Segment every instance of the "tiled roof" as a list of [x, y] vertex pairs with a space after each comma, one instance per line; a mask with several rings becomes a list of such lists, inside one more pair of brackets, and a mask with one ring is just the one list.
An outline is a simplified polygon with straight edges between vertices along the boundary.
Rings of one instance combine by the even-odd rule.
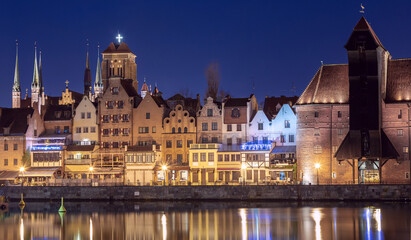
[[249, 98], [230, 98], [228, 99], [227, 99], [224, 106], [226, 107], [243, 106], [247, 106], [247, 104], [249, 100]]
[[124, 89], [130, 98], [131, 97], [137, 96], [137, 92], [135, 88], [133, 87], [132, 82], [134, 80], [128, 79], [121, 79], [121, 84]]
[[[27, 116], [30, 115], [31, 117], [34, 111], [32, 108], [0, 108], [1, 112], [0, 121], [0, 134], [12, 135], [19, 134], [25, 134], [28, 127]], [[9, 129], [8, 134], [5, 130]]]
[[385, 102], [402, 102], [407, 101], [407, 102], [411, 101], [411, 59], [399, 59], [397, 60], [391, 60], [388, 62], [387, 81], [386, 97]]
[[283, 96], [279, 96], [281, 97], [266, 97], [264, 101], [264, 108], [263, 110], [267, 117], [267, 118], [271, 120], [274, 116], [278, 114], [278, 113], [281, 108], [278, 108], [277, 110], [277, 105], [290, 104], [290, 106], [293, 106], [297, 101], [299, 97], [297, 96], [289, 97]]
[[70, 120], [72, 117], [72, 109], [71, 105], [49, 105], [48, 107], [47, 105], [46, 111], [44, 117], [44, 121], [57, 121]]
[[107, 48], [107, 49], [102, 52], [103, 54], [108, 53], [132, 53], [128, 46], [125, 42], [121, 42], [121, 44], [114, 44], [112, 41]]

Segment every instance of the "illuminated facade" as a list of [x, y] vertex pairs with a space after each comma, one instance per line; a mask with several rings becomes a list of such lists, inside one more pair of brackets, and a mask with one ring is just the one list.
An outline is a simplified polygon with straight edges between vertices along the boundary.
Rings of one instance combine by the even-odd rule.
[[73, 140], [74, 144], [83, 145], [87, 145], [94, 144], [98, 143], [99, 139], [99, 128], [98, 121], [97, 108], [95, 104], [87, 97], [89, 96], [84, 95], [81, 101], [75, 109], [73, 119]]
[[214, 102], [213, 98], [209, 97], [206, 100], [206, 102], [199, 112], [197, 112], [197, 143], [222, 143], [222, 116], [221, 103], [217, 102]]

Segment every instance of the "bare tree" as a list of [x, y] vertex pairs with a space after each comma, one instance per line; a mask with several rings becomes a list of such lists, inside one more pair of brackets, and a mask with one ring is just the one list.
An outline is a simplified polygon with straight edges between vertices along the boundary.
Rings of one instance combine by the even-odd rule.
[[219, 71], [218, 62], [211, 62], [205, 70], [205, 78], [206, 76], [207, 84], [206, 97], [212, 97], [213, 99], [217, 99], [217, 97], [220, 81]]
[[192, 98], [193, 96], [193, 95], [190, 89], [186, 87], [187, 88], [183, 88], [178, 91], [178, 93], [182, 95], [183, 97], [188, 98]]

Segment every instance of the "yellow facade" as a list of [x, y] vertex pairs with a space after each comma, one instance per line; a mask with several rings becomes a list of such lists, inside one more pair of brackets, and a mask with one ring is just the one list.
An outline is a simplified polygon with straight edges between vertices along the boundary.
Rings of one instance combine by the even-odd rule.
[[215, 144], [209, 143], [211, 144], [193, 144], [190, 146], [189, 153], [190, 177], [192, 185], [213, 185], [217, 184], [217, 154], [220, 144]]

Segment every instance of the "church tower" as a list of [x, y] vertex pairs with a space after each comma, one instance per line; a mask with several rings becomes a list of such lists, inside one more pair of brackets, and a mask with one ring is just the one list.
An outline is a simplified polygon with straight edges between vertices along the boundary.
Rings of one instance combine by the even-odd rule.
[[148, 92], [150, 94], [148, 86], [146, 82], [146, 78], [144, 78], [144, 82], [141, 89], [141, 93], [140, 93], [142, 98], [144, 99]]
[[84, 74], [84, 95], [89, 96], [89, 92], [91, 91], [91, 73], [89, 65], [89, 58], [88, 43], [87, 46], [87, 53], [86, 62], [86, 66]]
[[117, 37], [118, 43], [110, 43], [106, 50], [102, 52], [103, 57], [101, 65], [102, 77], [104, 88], [105, 90], [108, 86], [110, 77], [119, 77], [131, 81], [134, 88], [138, 93], [137, 68], [135, 60], [136, 56], [129, 48], [126, 43], [121, 41], [122, 38], [120, 34]]
[[99, 49], [99, 45], [98, 47], [98, 56], [97, 61], [96, 74], [94, 86], [94, 97], [95, 99], [102, 96], [103, 92], [103, 88], [102, 75], [100, 65], [99, 54], [100, 56]]
[[39, 72], [37, 62], [37, 48], [35, 44], [35, 54], [34, 65], [33, 76], [33, 80], [31, 86], [31, 105], [33, 108], [35, 102], [39, 103], [40, 97], [41, 84], [40, 81]]
[[19, 74], [18, 57], [18, 43], [16, 40], [16, 61], [15, 66], [14, 81], [12, 91], [12, 108], [20, 108], [21, 104], [21, 91]]

